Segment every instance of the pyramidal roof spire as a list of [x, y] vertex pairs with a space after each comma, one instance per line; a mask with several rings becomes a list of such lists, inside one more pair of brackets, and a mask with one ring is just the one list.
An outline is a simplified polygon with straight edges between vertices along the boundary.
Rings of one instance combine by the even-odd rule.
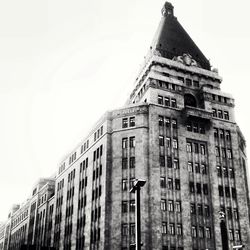
[[207, 70], [211, 70], [209, 61], [194, 42], [182, 26], [174, 15], [174, 8], [172, 4], [166, 1], [162, 9], [162, 18], [159, 25], [151, 46], [152, 49], [157, 51], [162, 56], [171, 60], [179, 56], [183, 56], [185, 54], [189, 54], [196, 62], [198, 66]]

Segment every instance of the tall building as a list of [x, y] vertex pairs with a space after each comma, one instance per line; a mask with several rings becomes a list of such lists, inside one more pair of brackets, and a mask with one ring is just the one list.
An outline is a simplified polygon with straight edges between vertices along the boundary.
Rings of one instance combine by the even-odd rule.
[[[212, 69], [209, 61], [193, 41], [175, 17], [173, 6], [166, 1], [162, 10], [162, 18], [144, 64], [139, 73], [130, 96], [124, 107], [105, 113], [85, 138], [60, 164], [55, 180], [55, 193], [46, 204], [39, 207], [31, 204], [39, 204], [35, 190], [30, 201], [27, 243], [37, 247], [52, 246], [58, 249], [123, 249], [130, 249], [135, 240], [135, 195], [129, 191], [137, 178], [144, 179], [146, 183], [141, 192], [141, 211], [142, 249], [149, 250], [215, 249], [221, 250], [225, 233], [229, 247], [244, 244], [246, 249], [250, 249], [250, 227], [249, 200], [245, 146], [245, 140], [234, 118], [234, 100], [232, 96], [220, 90], [221, 78], [216, 69]], [[10, 233], [9, 245], [16, 249], [12, 239], [13, 229]], [[47, 189], [40, 186], [39, 192], [45, 194]], [[222, 220], [220, 211], [226, 217]], [[224, 228], [220, 227], [223, 220]]]

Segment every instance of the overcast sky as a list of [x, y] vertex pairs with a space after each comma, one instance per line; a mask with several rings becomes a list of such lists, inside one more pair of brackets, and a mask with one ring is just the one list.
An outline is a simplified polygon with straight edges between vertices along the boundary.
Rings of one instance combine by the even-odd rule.
[[[43, 1], [10, 1], [0, 1], [0, 153], [1, 158], [0, 173], [0, 221], [5, 220], [12, 204], [22, 202], [30, 196], [32, 187], [39, 177], [47, 177], [54, 173], [64, 156], [72, 150], [84, 137], [92, 126], [106, 110], [122, 106], [133, 87], [133, 83], [141, 63], [148, 50], [161, 17], [162, 0], [119, 0]], [[223, 77], [222, 90], [231, 93], [236, 100], [236, 118], [248, 142], [250, 141], [249, 92], [250, 29], [249, 0], [230, 1], [226, 0], [188, 0], [173, 0], [175, 15], [214, 67], [219, 68], [219, 74]]]

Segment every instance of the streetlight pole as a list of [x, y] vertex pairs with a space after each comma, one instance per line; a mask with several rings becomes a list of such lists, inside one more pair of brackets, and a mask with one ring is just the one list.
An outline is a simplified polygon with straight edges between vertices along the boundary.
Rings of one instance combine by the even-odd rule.
[[136, 250], [141, 250], [141, 228], [140, 203], [140, 193], [141, 187], [143, 187], [145, 185], [146, 181], [141, 179], [136, 179], [133, 186], [130, 191], [131, 193], [135, 193], [135, 197], [136, 203], [135, 202], [136, 210], [136, 240], [135, 242]]

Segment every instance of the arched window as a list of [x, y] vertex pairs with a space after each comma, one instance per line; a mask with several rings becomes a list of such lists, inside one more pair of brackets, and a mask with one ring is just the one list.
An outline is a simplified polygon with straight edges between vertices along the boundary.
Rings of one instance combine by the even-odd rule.
[[197, 103], [195, 97], [193, 95], [189, 94], [185, 94], [184, 97], [184, 105], [187, 106], [197, 107]]

